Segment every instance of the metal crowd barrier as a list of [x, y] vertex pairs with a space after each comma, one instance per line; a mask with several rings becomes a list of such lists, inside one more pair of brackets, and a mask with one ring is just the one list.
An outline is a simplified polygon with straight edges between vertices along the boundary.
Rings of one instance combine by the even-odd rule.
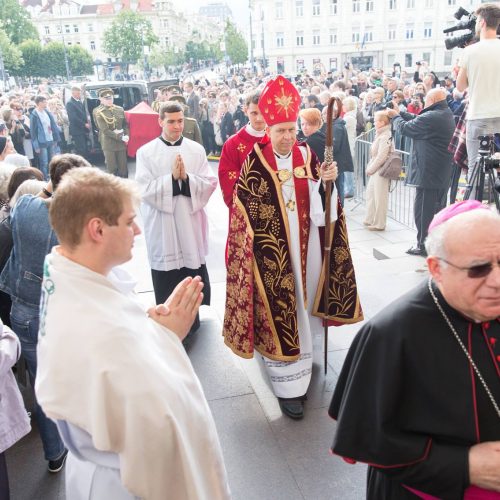
[[[412, 167], [411, 162], [411, 140], [396, 133], [393, 138], [396, 146], [396, 150], [400, 152], [403, 162], [403, 171], [398, 181], [391, 181], [388, 209], [388, 217], [410, 228], [415, 229], [413, 206], [415, 195], [415, 188], [406, 184], [406, 179]], [[375, 128], [358, 136], [355, 143], [354, 174], [354, 199], [357, 203], [353, 209], [354, 211], [358, 205], [366, 203], [366, 188], [368, 181], [365, 171], [370, 158], [370, 149], [375, 137]]]

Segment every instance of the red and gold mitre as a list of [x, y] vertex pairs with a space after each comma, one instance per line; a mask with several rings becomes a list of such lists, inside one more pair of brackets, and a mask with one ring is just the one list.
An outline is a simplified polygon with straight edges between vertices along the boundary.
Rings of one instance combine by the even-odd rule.
[[279, 75], [276, 79], [269, 81], [265, 87], [258, 102], [258, 106], [262, 114], [267, 125], [270, 126], [280, 123], [289, 122], [296, 122], [300, 108], [301, 99], [297, 90], [293, 84], [283, 76]]

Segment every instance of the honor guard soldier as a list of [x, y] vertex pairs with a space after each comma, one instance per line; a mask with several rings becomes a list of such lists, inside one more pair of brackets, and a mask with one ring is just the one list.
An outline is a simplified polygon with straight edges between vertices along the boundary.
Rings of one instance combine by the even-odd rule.
[[153, 101], [151, 106], [154, 111], [158, 113], [162, 103], [166, 101], [167, 89], [166, 87], [161, 87], [158, 89], [158, 93], [156, 99]]
[[94, 121], [99, 131], [99, 140], [104, 154], [106, 166], [109, 173], [122, 177], [127, 178], [128, 174], [126, 149], [129, 138], [129, 131], [123, 108], [113, 104], [113, 91], [109, 88], [104, 88], [99, 91], [99, 98], [101, 103], [93, 112]]

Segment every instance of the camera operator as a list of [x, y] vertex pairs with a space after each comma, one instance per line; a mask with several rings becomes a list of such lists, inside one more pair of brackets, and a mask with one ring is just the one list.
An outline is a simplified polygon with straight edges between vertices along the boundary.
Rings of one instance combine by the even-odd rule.
[[465, 48], [462, 54], [456, 88], [462, 93], [468, 88], [469, 103], [467, 112], [466, 135], [466, 141], [469, 170], [473, 167], [477, 160], [479, 145], [478, 136], [500, 132], [500, 42], [497, 38], [497, 29], [500, 23], [500, 4], [482, 4], [475, 12], [477, 17], [476, 24], [476, 33], [479, 37], [480, 41]]

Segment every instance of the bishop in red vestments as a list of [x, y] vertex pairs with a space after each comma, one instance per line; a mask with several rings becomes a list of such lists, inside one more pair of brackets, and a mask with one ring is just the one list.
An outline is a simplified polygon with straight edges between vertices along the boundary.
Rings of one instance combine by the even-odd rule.
[[[342, 208], [338, 202], [331, 213], [332, 233], [332, 256], [329, 277], [331, 291], [328, 307], [324, 307], [322, 292], [325, 277], [322, 271], [322, 241], [325, 218], [323, 181], [335, 180], [337, 173], [336, 165], [321, 165], [309, 147], [296, 144], [296, 123], [300, 102], [298, 92], [288, 80], [280, 76], [268, 83], [259, 100], [259, 107], [266, 121], [270, 143], [256, 144], [244, 161], [235, 189], [230, 217], [227, 253], [227, 291], [224, 330], [225, 343], [240, 357], [251, 358], [255, 350], [262, 355], [270, 380], [283, 412], [289, 417], [298, 419], [303, 417], [305, 395], [311, 379], [313, 336], [322, 334], [322, 322], [325, 317], [339, 324], [357, 322], [363, 318], [358, 296]], [[333, 191], [334, 199], [338, 201], [337, 192]]]

